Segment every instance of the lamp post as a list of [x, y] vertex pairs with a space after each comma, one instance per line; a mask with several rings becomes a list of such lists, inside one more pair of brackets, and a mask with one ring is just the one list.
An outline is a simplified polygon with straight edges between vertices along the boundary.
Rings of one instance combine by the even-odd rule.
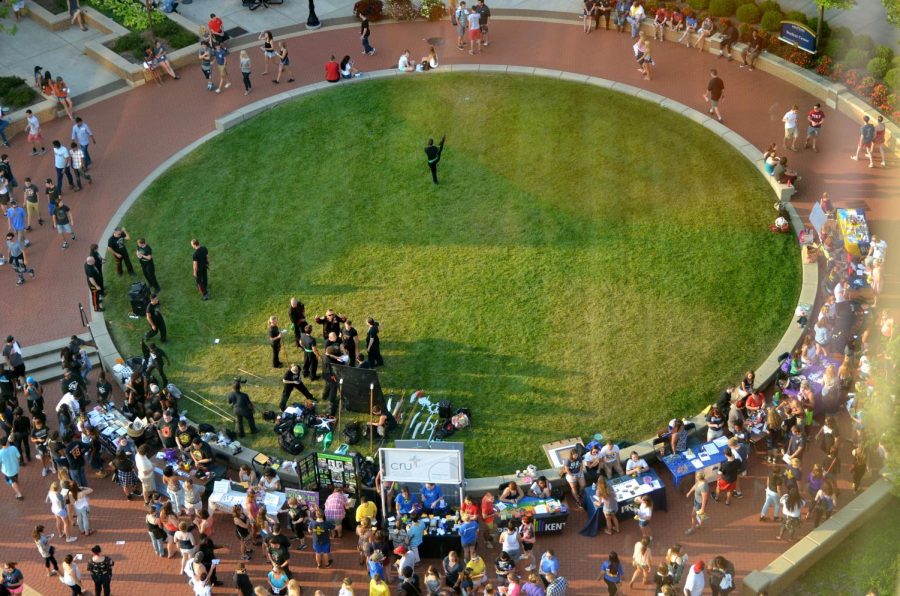
[[315, 12], [315, 7], [314, 0], [309, 0], [308, 3], [309, 10], [309, 14], [306, 25], [308, 29], [317, 29], [321, 27], [321, 23], [317, 16]]

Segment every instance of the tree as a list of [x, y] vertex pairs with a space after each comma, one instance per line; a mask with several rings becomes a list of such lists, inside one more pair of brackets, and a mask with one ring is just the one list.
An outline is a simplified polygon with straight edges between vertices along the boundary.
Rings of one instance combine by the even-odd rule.
[[[826, 9], [840, 9], [840, 10], [852, 8], [856, 4], [856, 0], [815, 0], [818, 7], [818, 13], [816, 37], [816, 49], [818, 51], [821, 40], [823, 23]], [[899, 0], [883, 0], [886, 2], [896, 2]]]
[[886, 10], [888, 22], [896, 26], [900, 26], [900, 0], [882, 0]]

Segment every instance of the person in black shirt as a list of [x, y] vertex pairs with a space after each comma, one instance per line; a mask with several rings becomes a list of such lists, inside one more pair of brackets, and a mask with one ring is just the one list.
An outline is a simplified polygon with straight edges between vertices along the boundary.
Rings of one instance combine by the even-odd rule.
[[374, 369], [375, 365], [371, 361], [367, 360], [365, 356], [360, 352], [356, 357], [356, 367], [363, 369]]
[[252, 581], [246, 571], [246, 567], [245, 563], [239, 563], [235, 571], [233, 578], [234, 587], [235, 587], [240, 596], [255, 596], [254, 587]]
[[168, 386], [168, 380], [164, 370], [165, 364], [171, 362], [167, 354], [154, 343], [147, 344], [142, 339], [141, 345], [144, 362], [145, 371], [148, 375], [154, 370], [158, 371], [163, 387]]
[[305, 305], [293, 296], [290, 300], [289, 317], [292, 327], [295, 339], [295, 346], [300, 349], [301, 346], [301, 336], [306, 326], [305, 309]]
[[30, 443], [31, 420], [25, 414], [21, 407], [16, 407], [13, 412], [12, 421], [12, 436], [15, 445], [20, 453], [20, 461], [22, 466], [32, 461]]
[[144, 238], [138, 238], [137, 243], [136, 256], [140, 264], [143, 273], [149, 285], [158, 293], [161, 289], [155, 274], [155, 264], [152, 253], [152, 249]]
[[93, 554], [87, 568], [93, 580], [95, 588], [94, 594], [97, 596], [110, 596], [110, 586], [112, 574], [112, 569], [115, 563], [109, 557], [102, 554], [102, 550], [99, 545], [95, 545], [91, 550]]
[[87, 480], [84, 470], [85, 462], [86, 446], [82, 443], [80, 439], [74, 439], [71, 434], [62, 438], [66, 444], [65, 451], [65, 455], [70, 473], [72, 479], [78, 482], [80, 487], [88, 487]]
[[314, 320], [317, 324], [321, 324], [323, 327], [323, 339], [328, 339], [330, 333], [340, 334], [341, 330], [341, 324], [346, 321], [346, 317], [340, 314], [336, 314], [332, 309], [327, 309], [325, 317], [316, 316]]
[[266, 540], [266, 552], [268, 560], [274, 565], [280, 566], [286, 576], [291, 580], [292, 576], [289, 565], [290, 555], [289, 551], [290, 547], [290, 540], [281, 534], [281, 524], [276, 522], [273, 526], [272, 533]]
[[428, 165], [429, 166], [434, 184], [438, 184], [437, 167], [440, 160], [445, 141], [445, 136], [442, 137], [438, 146], [435, 146], [433, 138], [429, 138], [425, 150]]
[[244, 427], [244, 420], [247, 421], [250, 431], [253, 435], [257, 433], [254, 417], [255, 408], [250, 399], [249, 395], [240, 390], [242, 387], [240, 382], [235, 382], [233, 386], [233, 391], [228, 395], [227, 400], [229, 404], [233, 406], [233, 411], [236, 419], [238, 436], [242, 438], [245, 436]]
[[60, 382], [61, 394], [71, 393], [78, 403], [82, 411], [86, 411], [86, 406], [89, 402], [86, 400], [87, 388], [86, 383], [80, 374], [76, 374], [76, 370], [67, 367], [64, 371], [64, 375]]
[[102, 297], [104, 290], [102, 276], [100, 273], [100, 267], [97, 265], [94, 257], [88, 256], [85, 262], [84, 269], [89, 290], [91, 295], [92, 305], [93, 309], [98, 312], [102, 311]]
[[194, 249], [192, 258], [193, 262], [193, 274], [203, 301], [209, 299], [208, 286], [209, 255], [207, 248], [201, 245], [198, 239], [191, 239], [191, 245]]
[[371, 316], [367, 320], [368, 329], [366, 336], [366, 345], [368, 361], [375, 366], [383, 366], [384, 362], [380, 351], [379, 324]]
[[[89, 251], [89, 256], [93, 257], [95, 261], [95, 265], [99, 271], [99, 275], [98, 280], [101, 286], [105, 288], [104, 283], [104, 278], [102, 268], [104, 260], [99, 252], [99, 246], [96, 244], [91, 244]], [[104, 292], [105, 295], [105, 289]]]
[[289, 369], [285, 374], [283, 378], [283, 389], [279, 407], [281, 411], [285, 411], [291, 393], [296, 390], [309, 399], [313, 399], [312, 395], [308, 389], [302, 381], [302, 376], [300, 372], [300, 367], [296, 364], [292, 364]]
[[156, 424], [160, 440], [164, 448], [171, 448], [173, 449], [177, 447], [176, 439], [177, 429], [177, 425], [173, 418], [171, 411], [167, 410], [162, 413], [162, 419], [156, 422]]
[[272, 350], [272, 366], [275, 368], [281, 368], [282, 364], [280, 360], [280, 356], [281, 342], [283, 335], [277, 320], [277, 317], [273, 315], [269, 317], [267, 325], [268, 336]]
[[355, 366], [358, 341], [358, 331], [351, 325], [353, 324], [348, 318], [344, 323], [340, 333], [342, 347], [349, 357], [348, 366]]
[[318, 380], [317, 372], [318, 364], [320, 357], [316, 344], [316, 341], [312, 334], [313, 329], [311, 325], [307, 324], [304, 328], [300, 338], [300, 344], [304, 352], [303, 376], [312, 380]]
[[116, 272], [119, 276], [123, 275], [123, 269], [122, 264], [124, 263], [130, 275], [134, 275], [134, 271], [126, 245], [126, 241], [130, 239], [130, 236], [125, 228], [116, 227], [112, 235], [108, 240], [108, 251], [114, 255], [116, 266]]
[[720, 492], [726, 492], [726, 497], [725, 504], [730, 505], [732, 495], [734, 491], [740, 471], [740, 464], [736, 459], [731, 449], [727, 448], [725, 451], [726, 461], [722, 463], [718, 472], [719, 476], [717, 483], [715, 495], [714, 493], [713, 497], [718, 503]]
[[727, 24], [723, 32], [723, 36], [719, 58], [725, 56], [729, 62], [733, 60], [731, 53], [733, 44], [739, 41], [740, 35], [738, 30], [732, 22], [726, 19]]
[[199, 437], [195, 437], [192, 443], [190, 454], [195, 465], [199, 468], [204, 468], [212, 463], [213, 459], [213, 454], [209, 444], [204, 441]]
[[150, 301], [146, 308], [146, 318], [150, 328], [144, 335], [144, 340], [151, 338], [159, 333], [161, 342], [166, 342], [167, 332], [166, 324], [160, 309], [160, 306], [157, 294], [153, 293], [150, 297]]
[[188, 420], [181, 418], [178, 422], [175, 434], [175, 442], [182, 452], [188, 452], [190, 449], [194, 439], [198, 436], [196, 429], [188, 424]]

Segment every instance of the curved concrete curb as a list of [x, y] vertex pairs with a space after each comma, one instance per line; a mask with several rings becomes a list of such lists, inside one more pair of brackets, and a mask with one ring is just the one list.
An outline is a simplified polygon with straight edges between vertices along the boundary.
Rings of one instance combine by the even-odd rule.
[[[760, 151], [740, 135], [708, 116], [681, 103], [652, 92], [619, 82], [576, 73], [539, 68], [502, 65], [463, 64], [435, 70], [428, 73], [456, 72], [504, 73], [547, 77], [591, 85], [624, 93], [656, 104], [699, 123], [719, 136], [755, 165], [760, 174], [772, 184], [771, 177], [765, 173]], [[340, 86], [325, 82], [318, 82], [257, 101], [215, 120], [215, 130], [177, 152], [158, 167], [131, 192], [111, 219], [98, 242], [112, 234], [113, 229], [148, 186], [183, 157], [216, 136], [269, 109], [299, 97], [325, 89], [332, 89]], [[771, 354], [755, 369], [762, 386], [772, 381], [779, 370], [778, 356], [795, 348], [802, 335], [802, 329], [791, 323]], [[101, 358], [110, 368], [120, 356], [109, 334], [103, 314], [91, 310], [91, 325]], [[798, 304], [814, 304], [818, 286], [818, 264], [802, 265], [802, 283]], [[466, 492], [477, 495], [489, 490], [495, 490], [503, 482], [516, 481], [515, 475], [499, 476], [467, 479]], [[403, 73], [393, 69], [370, 72], [361, 78], [342, 82], [342, 84], [357, 84], [372, 80], [401, 76], [415, 76], [420, 73]], [[645, 458], [657, 459], [651, 438], [629, 448]], [[220, 452], [221, 456], [247, 464], [257, 452], [246, 449], [236, 456]], [[787, 206], [795, 231], [803, 230], [803, 224], [795, 209], [788, 202]], [[705, 418], [699, 415], [693, 418], [697, 433], [704, 433], [706, 425]], [[540, 473], [558, 482], [557, 470], [542, 470]], [[290, 481], [297, 482], [296, 475], [282, 471], [281, 476]], [[774, 184], [773, 189], [781, 201], [778, 185]]]

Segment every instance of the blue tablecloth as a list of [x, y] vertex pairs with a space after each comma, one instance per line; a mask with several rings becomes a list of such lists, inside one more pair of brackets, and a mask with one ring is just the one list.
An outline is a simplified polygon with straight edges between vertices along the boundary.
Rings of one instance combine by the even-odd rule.
[[[634, 499], [638, 496], [649, 494], [653, 502], [654, 510], [667, 511], [667, 501], [665, 485], [657, 473], [650, 469], [635, 477], [628, 475], [620, 476], [606, 481], [615, 494], [618, 502], [617, 518], [622, 521], [631, 518], [636, 514]], [[587, 486], [582, 495], [585, 509], [589, 518], [587, 523], [580, 532], [584, 536], [594, 537], [605, 525], [605, 519], [601, 509], [597, 508], [592, 501], [596, 491], [594, 486]], [[632, 481], [637, 481], [636, 490], [630, 490], [634, 485]]]
[[[705, 470], [706, 478], [709, 483], [716, 479], [716, 472], [721, 463], [725, 461], [723, 450], [727, 443], [727, 438], [723, 436], [711, 442], [692, 447], [685, 452], [663, 456], [662, 461], [674, 478], [674, 485], [677, 490], [682, 479], [694, 475], [696, 471]], [[699, 457], [702, 453], [703, 457]]]
[[[827, 366], [834, 365], [837, 369], [841, 363], [834, 359], [826, 357], [820, 357], [816, 363], [805, 367], [793, 378], [807, 379], [815, 397], [813, 411], [816, 416], [829, 412], [834, 412], [838, 409], [841, 393], [837, 390], [832, 391], [826, 400], [822, 398], [822, 382]], [[783, 393], [791, 399], [797, 398], [799, 392], [798, 388], [786, 388]], [[799, 382], [796, 386], [792, 381], [791, 387], [799, 387]]]

